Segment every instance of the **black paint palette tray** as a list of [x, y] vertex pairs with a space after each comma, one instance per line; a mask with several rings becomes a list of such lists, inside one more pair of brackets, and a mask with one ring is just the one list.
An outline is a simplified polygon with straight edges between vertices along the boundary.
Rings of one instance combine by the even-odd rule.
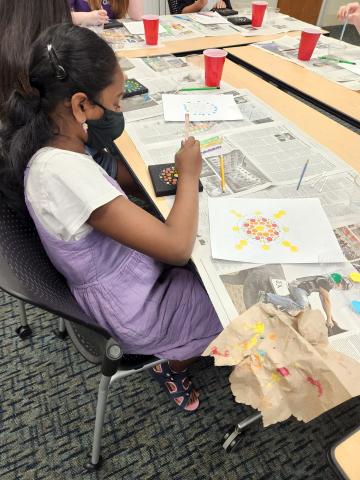
[[[170, 195], [174, 195], [176, 192], [178, 176], [174, 163], [167, 163], [169, 164], [152, 165], [148, 167], [150, 175], [156, 196], [158, 197]], [[199, 180], [199, 192], [203, 191], [203, 186]]]

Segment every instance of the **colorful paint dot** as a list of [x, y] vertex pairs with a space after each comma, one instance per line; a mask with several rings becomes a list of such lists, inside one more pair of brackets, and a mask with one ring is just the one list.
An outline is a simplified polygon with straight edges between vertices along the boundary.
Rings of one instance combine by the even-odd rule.
[[288, 241], [283, 241], [282, 244], [284, 247], [290, 247], [291, 245], [292, 244]]
[[351, 307], [356, 313], [360, 314], [360, 301], [352, 301], [351, 303]]
[[349, 274], [349, 276], [350, 280], [356, 283], [360, 282], [360, 273], [356, 272], [353, 272]]
[[281, 376], [285, 377], [289, 375], [290, 374], [288, 369], [284, 367], [280, 367], [282, 368], [277, 368], [277, 370]]
[[290, 249], [291, 251], [296, 252], [298, 251], [298, 247], [293, 245], [290, 247]]
[[233, 226], [232, 229], [234, 232], [239, 232], [239, 230], [240, 230], [238, 226]]
[[269, 245], [263, 245], [261, 248], [266, 251], [268, 251], [270, 249]]

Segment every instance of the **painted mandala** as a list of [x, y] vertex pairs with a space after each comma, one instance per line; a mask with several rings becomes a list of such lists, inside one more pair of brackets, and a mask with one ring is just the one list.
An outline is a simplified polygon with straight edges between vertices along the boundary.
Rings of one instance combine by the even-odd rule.
[[160, 180], [164, 182], [165, 184], [173, 186], [176, 186], [178, 178], [178, 173], [173, 165], [172, 167], [167, 167], [160, 171], [159, 176]]
[[261, 244], [266, 245], [279, 239], [280, 235], [280, 225], [276, 222], [271, 219], [265, 217], [259, 216], [255, 216], [249, 218], [244, 221], [242, 225], [242, 229], [245, 234], [245, 236], [254, 240], [255, 240]]
[[270, 250], [271, 245], [277, 244], [294, 252], [298, 252], [298, 247], [290, 242], [284, 237], [290, 229], [282, 223], [282, 217], [286, 216], [286, 212], [284, 210], [280, 210], [271, 217], [267, 216], [263, 216], [261, 212], [257, 211], [251, 216], [245, 216], [235, 210], [231, 210], [230, 213], [235, 216], [237, 220], [236, 224], [232, 228], [233, 231], [239, 238], [238, 242], [234, 245], [237, 250], [241, 250], [249, 246], [250, 244], [257, 245], [263, 250]]
[[216, 113], [218, 109], [217, 106], [211, 103], [206, 101], [202, 101], [198, 100], [199, 101], [188, 102], [184, 104], [184, 106], [185, 112], [190, 114], [190, 115], [202, 117], [200, 116], [206, 116], [211, 115]]

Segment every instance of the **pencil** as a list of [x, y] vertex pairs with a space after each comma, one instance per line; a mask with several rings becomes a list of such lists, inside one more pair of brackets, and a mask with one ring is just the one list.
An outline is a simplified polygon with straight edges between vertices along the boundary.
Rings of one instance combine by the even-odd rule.
[[189, 137], [190, 124], [189, 117], [189, 113], [185, 113], [185, 139], [186, 141]]
[[221, 154], [220, 159], [220, 165], [221, 183], [221, 188], [223, 193], [225, 193], [225, 176], [224, 163], [224, 159], [223, 154]]
[[302, 180], [304, 176], [309, 163], [309, 160], [307, 160], [304, 166], [299, 179], [296, 190], [299, 190]]
[[215, 90], [220, 88], [218, 87], [192, 87], [190, 88], [184, 88], [177, 90], [180, 92], [196, 91], [209, 90]]

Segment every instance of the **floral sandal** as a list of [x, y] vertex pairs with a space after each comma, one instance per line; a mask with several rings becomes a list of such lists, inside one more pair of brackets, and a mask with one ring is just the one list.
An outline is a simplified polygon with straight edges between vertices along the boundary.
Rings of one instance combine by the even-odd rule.
[[171, 370], [168, 363], [167, 363], [157, 365], [151, 369], [149, 371], [151, 375], [163, 388], [167, 394], [175, 403], [178, 409], [189, 412], [194, 412], [199, 407], [199, 394], [195, 389], [191, 381], [187, 375], [187, 370], [178, 373]]

